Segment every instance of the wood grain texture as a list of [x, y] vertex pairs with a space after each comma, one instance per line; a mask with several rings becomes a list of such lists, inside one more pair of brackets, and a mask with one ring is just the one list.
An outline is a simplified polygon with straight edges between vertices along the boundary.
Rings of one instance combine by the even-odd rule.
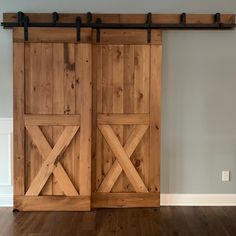
[[[122, 172], [122, 168], [117, 160], [115, 160], [112, 166], [107, 174], [104, 179], [102, 183], [99, 187], [98, 192], [110, 192], [113, 186]], [[136, 126], [134, 130], [133, 130], [124, 146], [124, 149], [127, 154], [128, 157], [130, 158], [132, 154], [142, 138], [146, 131], [148, 127], [147, 125], [139, 125], [141, 126]]]
[[117, 137], [112, 129], [109, 125], [99, 125], [98, 127], [112, 151], [116, 157], [120, 165], [128, 177], [136, 192], [147, 192], [147, 189], [145, 185], [135, 169], [128, 156], [121, 145]]
[[[37, 126], [26, 126], [27, 129], [31, 137], [38, 149], [44, 160], [46, 160], [51, 152], [52, 150], [51, 146], [49, 144], [42, 133], [39, 127]], [[59, 161], [53, 171], [53, 173], [59, 184], [61, 188], [66, 196], [78, 196], [78, 192], [77, 191], [71, 182], [63, 167]]]
[[56, 167], [55, 165], [58, 160], [59, 162], [59, 155], [64, 152], [70, 143], [72, 139], [78, 130], [79, 126], [68, 126], [70, 127], [66, 127], [55, 146], [54, 146], [52, 150], [45, 161], [44, 162], [41, 168], [36, 176], [32, 182], [30, 187], [26, 193], [26, 196], [37, 196], [40, 192], [51, 174], [55, 168]]
[[[134, 112], [134, 81], [135, 83], [134, 76], [134, 61], [135, 63], [134, 56], [134, 45], [125, 45], [124, 50], [124, 66], [125, 64], [124, 73], [124, 101], [125, 99], [124, 108], [124, 113], [133, 116]], [[127, 176], [122, 173], [123, 177], [123, 187], [125, 192], [130, 192], [134, 191], [133, 187], [132, 186], [127, 178]], [[134, 128], [135, 127], [131, 124], [129, 125], [125, 125], [124, 128], [124, 142], [126, 142]], [[144, 114], [135, 114], [135, 116], [137, 115], [141, 115], [142, 116]]]
[[65, 115], [25, 115], [24, 118], [26, 127], [27, 126], [33, 125], [46, 126], [73, 126], [80, 125], [80, 115], [69, 115], [71, 116]]
[[[57, 29], [54, 36], [52, 31], [41, 29], [33, 29], [32, 40], [23, 44], [18, 42], [13, 44], [18, 48], [22, 47], [22, 51], [16, 49], [16, 54], [17, 66], [15, 70], [18, 77], [23, 76], [18, 81], [14, 93], [14, 97], [21, 106], [16, 111], [20, 113], [16, 115], [21, 123], [20, 132], [21, 137], [16, 136], [17, 142], [22, 145], [23, 160], [22, 165], [18, 165], [22, 182], [17, 184], [16, 188], [20, 188], [21, 193], [16, 194], [23, 196], [27, 191], [27, 195], [56, 196], [78, 196], [78, 192], [82, 191], [83, 195], [87, 196], [91, 195], [90, 172], [91, 152], [90, 154], [91, 136], [91, 107], [87, 106], [88, 100], [86, 96], [92, 93], [88, 90], [91, 89], [91, 45], [82, 43], [80, 44], [75, 44], [76, 40], [71, 40], [60, 41], [59, 34], [63, 36], [63, 29]], [[80, 153], [80, 141], [81, 137], [80, 132], [77, 132], [81, 122], [81, 113], [83, 112], [84, 134], [82, 146], [84, 146], [86, 151]], [[64, 145], [61, 141], [64, 132], [69, 130], [71, 126], [76, 126], [74, 138], [70, 142], [70, 135], [68, 131], [64, 138]], [[82, 36], [91, 35], [91, 29], [83, 29]], [[35, 129], [31, 134], [25, 131], [24, 124], [30, 130]], [[34, 180], [40, 175], [39, 185]], [[80, 165], [84, 159], [89, 161]], [[81, 166], [88, 165], [88, 170]], [[46, 158], [55, 155], [51, 160]], [[72, 35], [70, 32], [65, 37]], [[76, 33], [72, 32], [74, 38]], [[34, 132], [36, 127], [38, 132]], [[17, 160], [21, 161], [20, 156]], [[86, 194], [83, 188], [86, 188]], [[17, 96], [21, 94], [22, 97]]]
[[[101, 29], [100, 32], [100, 42], [97, 43], [99, 44], [115, 45], [119, 44], [124, 46], [125, 45], [131, 45], [129, 44], [135, 45], [144, 44], [161, 44], [161, 32], [156, 30], [151, 30], [151, 42], [149, 43], [147, 40], [147, 32], [148, 31], [135, 29], [131, 30], [126, 29], [122, 30], [112, 29]], [[93, 30], [93, 44], [96, 44], [97, 42], [96, 35], [97, 37], [96, 30]]]
[[15, 196], [14, 199], [15, 209], [19, 210], [20, 211], [86, 211], [90, 210], [90, 197], [88, 196], [68, 197], [58, 196]]
[[[25, 57], [21, 59], [25, 61], [25, 94], [24, 96], [28, 98], [25, 101], [25, 114], [42, 114], [40, 100], [37, 98], [42, 97], [42, 104], [44, 110], [45, 98], [48, 98], [48, 89], [46, 89], [44, 95], [42, 91], [46, 88], [40, 85], [43, 83], [44, 77], [41, 82], [42, 66], [42, 46], [39, 42], [34, 44], [25, 44]], [[26, 189], [27, 190], [31, 184], [32, 180], [33, 180], [42, 164], [42, 159], [40, 155], [34, 145], [28, 133], [26, 133], [26, 145], [25, 149], [26, 163], [25, 167], [26, 169], [25, 173]]]
[[13, 152], [14, 158], [14, 195], [25, 195], [25, 183], [24, 179], [25, 173], [25, 165], [24, 167], [25, 159], [25, 138], [24, 121], [23, 119], [25, 110], [24, 103], [24, 85], [25, 87], [24, 78], [24, 60], [22, 60], [24, 57], [24, 43], [13, 43], [13, 71], [14, 69], [13, 78], [13, 90], [14, 96], [13, 105], [14, 127], [13, 125], [14, 139], [14, 154]]
[[97, 193], [92, 196], [92, 208], [118, 208], [145, 207], [158, 207], [160, 204], [160, 195], [157, 193], [108, 193], [110, 194], [102, 193]]
[[[77, 43], [77, 36], [76, 29], [74, 28], [42, 28], [44, 27], [40, 28], [41, 27], [33, 28], [34, 27], [28, 29], [28, 37], [29, 37], [27, 42], [34, 43], [42, 42], [47, 43]], [[80, 43], [86, 43], [91, 42], [91, 29], [84, 28], [82, 29], [81, 30], [81, 38]], [[13, 41], [16, 42], [24, 42], [24, 32], [23, 28], [14, 28], [14, 32]]]
[[153, 192], [154, 191], [160, 192], [160, 126], [161, 128], [160, 122], [161, 100], [161, 86], [162, 52], [162, 46], [157, 46], [151, 45], [151, 61], [150, 94], [150, 157], [151, 163], [149, 171], [148, 170], [149, 176], [149, 190]]
[[218, 235], [223, 236], [236, 235], [236, 224], [235, 220], [236, 212], [236, 207], [208, 207], [194, 206], [170, 207], [164, 206], [159, 209], [155, 208], [109, 209], [99, 209], [95, 211], [87, 212], [21, 212], [12, 214], [12, 208], [0, 208], [0, 234], [4, 236], [17, 236], [22, 235], [41, 236], [58, 235], [56, 236], [74, 235], [93, 236], [116, 235], [120, 236], [125, 235], [130, 235], [134, 236], [143, 235], [153, 236], [160, 235], [189, 235], [193, 236], [206, 235]]
[[79, 168], [80, 190], [80, 195], [87, 195], [85, 196], [91, 195], [91, 137], [92, 113], [91, 115], [92, 109], [92, 63], [91, 58], [92, 60], [92, 51], [91, 44], [87, 44], [85, 45], [80, 45], [78, 53], [78, 57], [76, 61], [77, 65], [79, 69], [80, 87], [82, 96], [80, 96], [80, 106], [81, 122], [80, 145], [80, 161]]
[[[65, 107], [64, 86], [64, 44], [62, 43], [53, 43], [53, 61], [52, 65], [53, 75], [53, 96], [52, 100], [53, 114], [60, 115], [64, 115], [65, 113]], [[65, 128], [62, 126], [53, 126], [53, 146], [57, 143], [58, 139]], [[64, 193], [61, 189], [61, 187], [58, 182], [56, 178], [52, 176], [53, 180], [53, 184], [52, 188], [53, 192], [53, 195], [64, 195]], [[75, 181], [74, 183], [77, 190], [79, 189]], [[75, 137], [76, 141], [79, 137]], [[76, 133], [79, 134], [79, 132]], [[76, 176], [75, 179], [76, 181]]]
[[97, 123], [101, 125], [104, 124], [108, 124], [113, 125], [117, 124], [124, 125], [128, 125], [145, 124], [149, 124], [149, 114], [97, 114]]
[[93, 78], [93, 88], [92, 92], [93, 102], [93, 123], [92, 136], [93, 140], [92, 144], [93, 148], [92, 159], [92, 186], [93, 192], [96, 192], [96, 190], [99, 186], [101, 184], [103, 177], [103, 164], [102, 149], [103, 141], [102, 136], [100, 132], [97, 128], [97, 113], [102, 113], [102, 109], [103, 85], [103, 64], [102, 53], [103, 47], [100, 45], [93, 45], [93, 64], [92, 62], [93, 70], [92, 76]]
[[[153, 158], [160, 158], [159, 153], [151, 156], [150, 152], [156, 153], [160, 151], [158, 144], [155, 146], [153, 141], [152, 151], [150, 148], [151, 143], [150, 136], [151, 111], [152, 107], [160, 97], [159, 90], [154, 94], [156, 83], [151, 86], [151, 76], [155, 76], [151, 70], [155, 70], [156, 66], [161, 65], [161, 59], [160, 54], [157, 55], [156, 60], [151, 59], [151, 51], [153, 46], [159, 46], [154, 43], [149, 45], [144, 42], [137, 45], [131, 36], [129, 45], [121, 39], [116, 42], [118, 44], [108, 43], [100, 42], [93, 46], [94, 54], [95, 71], [93, 76], [93, 80], [97, 87], [93, 91], [93, 101], [96, 102], [96, 114], [93, 119], [93, 130], [99, 129], [103, 136], [96, 132], [96, 137], [92, 140], [96, 140], [93, 163], [95, 162], [94, 166], [95, 184], [93, 194], [104, 193], [101, 197], [108, 198], [110, 194], [121, 193], [132, 193], [145, 191], [149, 193], [151, 191], [158, 193], [157, 188], [153, 191], [151, 187], [154, 178], [158, 186], [159, 177], [159, 165], [153, 168], [152, 165], [158, 164], [160, 160], [153, 160]], [[138, 132], [139, 126], [145, 127], [145, 132]], [[156, 107], [154, 113], [160, 113], [160, 107]], [[138, 141], [130, 140], [134, 133]], [[138, 190], [138, 186], [143, 186], [142, 191]], [[160, 45], [161, 43], [161, 32], [157, 31], [160, 36]], [[117, 30], [117, 34], [125, 32]], [[108, 36], [114, 38], [113, 33]], [[125, 149], [130, 146], [131, 147], [129, 151]], [[136, 31], [130, 30], [135, 35]], [[130, 155], [126, 154], [130, 151]], [[158, 132], [157, 137], [160, 137]], [[156, 175], [150, 177], [152, 174]]]

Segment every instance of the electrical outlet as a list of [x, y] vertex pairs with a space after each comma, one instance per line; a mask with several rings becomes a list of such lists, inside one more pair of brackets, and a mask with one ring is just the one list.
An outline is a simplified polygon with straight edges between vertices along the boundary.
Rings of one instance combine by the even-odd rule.
[[230, 171], [222, 171], [222, 180], [223, 182], [228, 181], [230, 181]]

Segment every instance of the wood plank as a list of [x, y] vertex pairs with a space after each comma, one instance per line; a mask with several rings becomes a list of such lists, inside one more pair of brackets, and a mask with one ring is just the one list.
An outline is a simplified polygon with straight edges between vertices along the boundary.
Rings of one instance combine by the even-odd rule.
[[[146, 114], [149, 113], [149, 98], [150, 74], [149, 69], [150, 71], [150, 45], [135, 45], [134, 48], [134, 113], [142, 113]], [[137, 148], [132, 158], [132, 162], [134, 165], [140, 176], [143, 180], [146, 186], [148, 186], [148, 173], [147, 173], [149, 166], [149, 138], [146, 131], [146, 133]]]
[[123, 125], [138, 125], [149, 124], [149, 114], [117, 114], [107, 113], [105, 114], [98, 114], [97, 117], [97, 123], [101, 125], [109, 124], [112, 125], [118, 124]]
[[162, 46], [156, 46], [152, 45], [151, 48], [151, 68], [150, 101], [150, 162], [151, 162], [149, 170], [149, 190], [153, 192], [160, 192], [160, 122], [161, 100], [161, 79], [162, 57]]
[[102, 158], [103, 150], [102, 151], [103, 143], [103, 139], [101, 134], [97, 127], [97, 113], [102, 113], [103, 89], [103, 60], [102, 56], [103, 46], [101, 45], [93, 45], [93, 98], [93, 133], [94, 143], [91, 144], [95, 147], [94, 148], [93, 159], [95, 167], [93, 170], [92, 175], [92, 179], [94, 175], [95, 181], [94, 179], [95, 183], [93, 188], [93, 192], [95, 192], [101, 183], [103, 178], [103, 156]]
[[[124, 72], [124, 113], [127, 114], [134, 114], [134, 45], [125, 45], [124, 52], [124, 67], [125, 65]], [[120, 174], [123, 175], [123, 187], [126, 192], [133, 192], [134, 190], [127, 177], [124, 173]], [[124, 142], [128, 141], [127, 140], [134, 128], [134, 126], [135, 125], [132, 124], [124, 126]], [[149, 120], [148, 123], [149, 125]]]
[[[122, 172], [122, 168], [117, 160], [115, 160], [115, 161], [107, 174], [104, 179], [98, 190], [98, 192], [110, 192], [113, 186]], [[146, 131], [148, 127], [147, 125], [139, 125], [141, 126], [136, 126], [135, 128], [129, 137], [127, 141], [124, 146], [124, 149], [127, 154], [128, 157], [130, 158], [132, 154], [142, 138]]]
[[[113, 113], [117, 113], [122, 114], [124, 109], [123, 107], [124, 103], [124, 99], [123, 95], [124, 91], [124, 45], [116, 45], [112, 46], [112, 77], [113, 81], [112, 85], [113, 95], [112, 99], [113, 101]], [[113, 125], [112, 127], [122, 146], [123, 146], [123, 125]], [[113, 186], [112, 191], [113, 192], [122, 192], [123, 190], [123, 176], [120, 175], [118, 179]], [[113, 162], [116, 160], [115, 156], [113, 156]]]
[[80, 195], [87, 195], [85, 196], [91, 195], [91, 135], [92, 115], [91, 113], [92, 107], [92, 51], [91, 44], [87, 44], [80, 47], [80, 51], [77, 52], [79, 57], [76, 63], [80, 63], [77, 65], [80, 66], [79, 74], [80, 80], [80, 88], [83, 95], [80, 102], [81, 108], [80, 115], [81, 113], [81, 119], [80, 142], [80, 160], [79, 169], [80, 191]]
[[[27, 129], [30, 134], [31, 137], [38, 149], [44, 160], [48, 160], [47, 159], [50, 154], [52, 150], [51, 146], [50, 145], [45, 138], [40, 129], [38, 126], [26, 126]], [[73, 185], [70, 180], [63, 167], [59, 161], [53, 171], [53, 173], [59, 184], [61, 188], [64, 192], [66, 196], [78, 196], [78, 193]]]
[[25, 159], [25, 150], [24, 152], [25, 145], [25, 141], [24, 118], [23, 120], [25, 110], [24, 105], [24, 85], [25, 87], [24, 78], [24, 43], [14, 43], [13, 46], [13, 91], [14, 95], [13, 102], [13, 108], [14, 124], [13, 128], [14, 138], [14, 189], [14, 195], [25, 195], [25, 165], [24, 167]]
[[[30, 114], [41, 114], [41, 99], [42, 97], [42, 104], [45, 104], [50, 98], [47, 97], [49, 93], [43, 90], [46, 89], [41, 86], [44, 80], [44, 78], [41, 79], [42, 75], [42, 43], [36, 43], [32, 44], [27, 42], [25, 45], [26, 51], [24, 52], [28, 54], [25, 55], [25, 68], [27, 73], [25, 75], [25, 97], [28, 97], [25, 101], [26, 109], [25, 113]], [[42, 159], [28, 133], [26, 133], [26, 150], [27, 166], [26, 164], [27, 170], [27, 174], [26, 178], [27, 182], [27, 190], [31, 184], [33, 180], [37, 174], [42, 164]], [[44, 92], [46, 92], [45, 96]]]
[[[80, 58], [80, 52], [82, 48], [83, 44], [79, 44], [79, 43], [74, 45], [75, 55], [75, 114], [80, 114], [81, 112], [81, 101], [82, 101], [81, 97], [84, 96], [83, 92], [81, 89], [81, 83], [80, 85], [81, 76], [80, 69], [81, 71], [80, 63], [78, 63], [78, 62]], [[74, 161], [73, 159], [74, 184], [76, 188], [79, 192], [80, 186], [80, 140], [80, 132], [77, 132], [74, 139], [75, 139], [75, 144], [74, 148], [75, 152]]]
[[161, 42], [161, 35], [160, 31], [154, 30], [151, 31], [151, 41], [152, 42], [148, 43], [147, 38], [147, 30], [131, 29], [118, 29], [120, 30], [114, 29], [101, 29], [100, 32], [100, 42], [97, 42], [96, 38], [97, 34], [96, 30], [93, 30], [93, 43], [114, 45], [119, 44], [126, 45], [133, 44], [131, 45], [148, 44], [160, 44]]
[[135, 169], [128, 156], [121, 145], [118, 139], [109, 125], [100, 125], [98, 126], [105, 139], [106, 140], [117, 159], [120, 165], [129, 179], [134, 188], [135, 188], [136, 192], [147, 192], [147, 189], [142, 180]]
[[[53, 106], [53, 114], [62, 115], [64, 115], [65, 106], [64, 97], [64, 44], [62, 43], [53, 43], [53, 63], [52, 67], [53, 73], [53, 96], [52, 100]], [[62, 126], [53, 126], [53, 147], [56, 144], [64, 129], [64, 127]], [[52, 187], [53, 195], [64, 195], [64, 192], [62, 191], [60, 186], [55, 176], [52, 176], [53, 180], [53, 185]], [[76, 186], [75, 184], [76, 189], [80, 189]], [[77, 120], [80, 120], [79, 116]], [[76, 136], [75, 139], [77, 139]]]
[[[145, 23], [147, 15], [145, 14], [117, 14], [103, 13], [97, 14], [99, 13], [93, 13], [92, 19], [94, 22], [97, 18], [101, 18], [103, 23]], [[180, 14], [173, 13], [169, 13], [163, 14], [152, 13], [152, 19], [153, 23], [179, 23], [180, 19]], [[187, 13], [186, 17], [187, 23], [199, 23], [208, 24], [214, 22], [214, 14], [199, 14]], [[77, 16], [81, 16], [82, 22], [86, 22], [87, 18], [85, 13], [59, 13], [59, 22], [74, 23]], [[31, 22], [52, 22], [52, 13], [26, 13], [26, 16], [28, 16]], [[221, 14], [221, 23], [234, 24], [235, 22], [235, 14]], [[3, 22], [17, 22], [17, 13], [3, 13]]]
[[[52, 99], [53, 83], [52, 85], [53, 78], [53, 74], [51, 69], [52, 65], [53, 55], [52, 44], [50, 43], [42, 43], [41, 46], [41, 61], [40, 82], [39, 92], [40, 94], [40, 98], [36, 98], [40, 101], [36, 103], [38, 107], [35, 107], [39, 109], [35, 112], [37, 113], [42, 114], [52, 114]], [[52, 178], [51, 175], [41, 192], [41, 195], [52, 195]], [[41, 128], [49, 143], [52, 145], [52, 127], [44, 126], [45, 127], [41, 127]], [[34, 105], [34, 101], [32, 101], [32, 105]], [[42, 160], [41, 155], [40, 158]], [[34, 68], [31, 69], [34, 70]], [[40, 166], [37, 167], [40, 168]]]
[[[36, 43], [34, 42], [55, 43], [77, 43], [77, 32], [75, 28], [49, 28], [39, 27], [33, 28], [35, 27], [30, 27], [28, 30], [28, 41], [26, 42]], [[86, 43], [91, 42], [91, 29], [89, 28], [85, 28], [81, 29], [81, 36], [80, 43]], [[24, 29], [22, 28], [14, 28], [14, 32], [13, 41], [16, 42], [24, 42]]]
[[[102, 102], [101, 100], [102, 106], [102, 113], [112, 113], [113, 111], [113, 100], [111, 99], [113, 96], [112, 85], [113, 87], [113, 75], [112, 68], [113, 64], [112, 59], [112, 46], [108, 45], [103, 45], [102, 48], [102, 81], [101, 79], [102, 85]], [[103, 177], [104, 177], [111, 167], [114, 159], [114, 156], [109, 147], [109, 146], [101, 136], [102, 140], [102, 171]]]
[[[76, 81], [75, 60], [75, 51], [76, 49], [75, 44], [71, 43], [64, 43], [64, 74], [64, 78], [62, 82], [64, 99], [64, 114], [69, 115], [73, 115], [75, 114], [76, 104], [76, 94], [75, 85]], [[76, 157], [79, 153], [76, 146], [76, 136], [75, 136], [68, 147], [65, 151], [62, 158], [61, 157], [61, 162], [72, 182], [72, 183], [76, 182], [74, 180], [74, 161]]]
[[73, 126], [69, 127], [66, 127], [59, 139], [57, 143], [49, 155], [47, 159], [43, 164], [40, 170], [37, 175], [32, 182], [30, 187], [26, 193], [27, 196], [37, 196], [40, 192], [51, 174], [55, 168], [55, 162], [60, 160], [59, 159], [59, 155], [63, 153], [70, 143], [72, 139], [78, 130], [79, 127]]
[[[142, 109], [144, 113], [149, 113], [150, 111], [150, 67], [155, 65], [151, 65], [150, 57], [151, 55], [151, 44], [150, 46], [144, 45], [143, 48], [143, 54], [142, 58], [143, 62], [142, 75], [143, 78], [141, 84], [143, 84], [143, 104], [140, 106], [143, 106]], [[150, 161], [150, 142], [149, 131], [148, 129], [142, 140], [140, 148], [140, 159], [136, 158], [139, 160], [136, 163], [138, 167], [138, 171], [144, 182], [146, 186], [148, 186], [149, 180], [149, 169], [152, 164]], [[158, 32], [161, 34], [161, 31]]]
[[97, 193], [92, 196], [92, 208], [122, 208], [143, 207], [159, 207], [160, 205], [160, 194], [158, 193], [106, 193]]
[[33, 115], [29, 114], [31, 115], [24, 115], [24, 117], [25, 125], [30, 126], [30, 125], [47, 126], [75, 126], [80, 125], [80, 115], [44, 115], [46, 114]]
[[15, 196], [14, 199], [14, 203], [15, 209], [19, 210], [20, 211], [89, 211], [90, 209], [90, 197], [88, 196], [68, 197], [58, 196]]

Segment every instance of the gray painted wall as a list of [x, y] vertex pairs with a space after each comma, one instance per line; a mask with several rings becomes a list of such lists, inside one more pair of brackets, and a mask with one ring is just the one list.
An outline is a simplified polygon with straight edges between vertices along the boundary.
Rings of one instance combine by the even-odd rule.
[[[236, 30], [223, 32], [217, 31], [189, 31], [183, 32], [173, 31], [164, 33], [163, 81], [162, 98], [162, 122], [161, 183], [161, 193], [236, 193], [236, 58]], [[151, 0], [99, 0], [88, 0], [84, 1], [68, 0], [47, 1], [47, 0], [34, 1], [0, 0], [0, 16], [4, 12], [15, 12], [21, 10], [27, 12], [51, 12], [55, 11], [62, 12], [124, 12], [128, 13], [159, 12], [179, 13], [183, 12], [212, 13], [218, 12], [231, 13], [236, 10], [236, 0], [230, 0]], [[0, 78], [1, 82], [0, 91], [0, 117], [12, 117], [12, 54], [11, 31], [0, 29]], [[231, 170], [231, 182], [221, 183], [221, 170]]]

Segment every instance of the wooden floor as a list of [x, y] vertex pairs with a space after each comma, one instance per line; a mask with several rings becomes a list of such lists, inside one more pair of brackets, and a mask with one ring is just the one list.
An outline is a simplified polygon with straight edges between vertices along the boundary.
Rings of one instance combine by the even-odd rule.
[[0, 236], [49, 236], [58, 236], [83, 235], [88, 236], [99, 235], [103, 236], [118, 235], [126, 236], [145, 235], [149, 236], [156, 235], [195, 235], [199, 236], [210, 235], [236, 235], [236, 207], [162, 207], [159, 209], [102, 209], [90, 212], [38, 212], [24, 212], [12, 213], [12, 208], [0, 208]]

